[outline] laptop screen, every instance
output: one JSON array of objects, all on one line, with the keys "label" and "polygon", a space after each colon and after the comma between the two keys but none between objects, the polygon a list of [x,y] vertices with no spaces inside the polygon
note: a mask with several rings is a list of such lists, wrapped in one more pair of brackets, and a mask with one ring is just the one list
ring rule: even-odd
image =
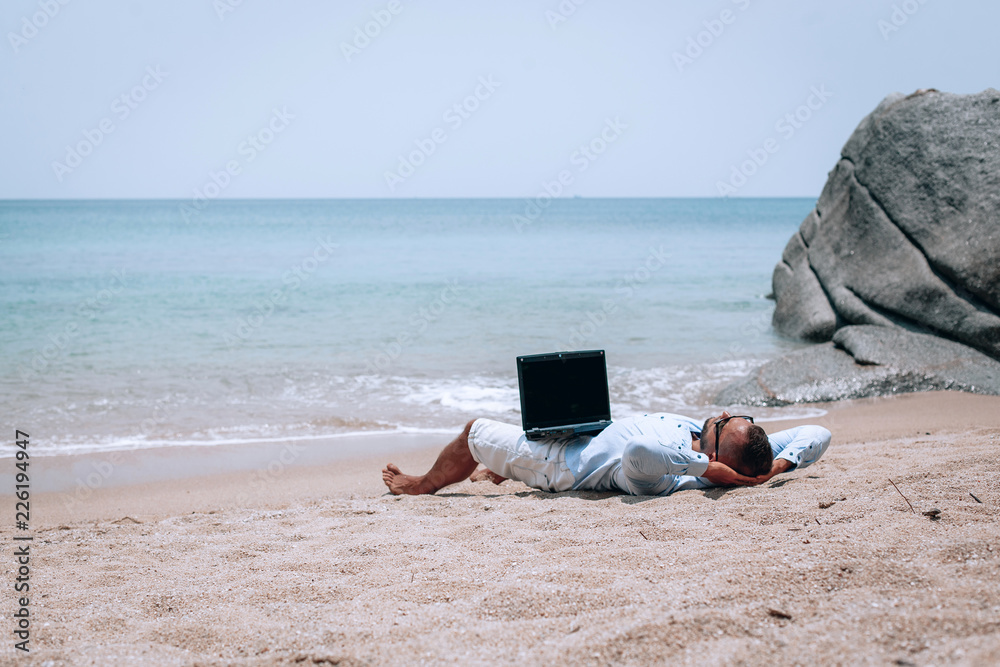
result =
[{"label": "laptop screen", "polygon": [[523,426],[524,430],[581,424],[611,419],[605,354],[603,350],[591,351],[568,352],[523,356],[517,358]]}]

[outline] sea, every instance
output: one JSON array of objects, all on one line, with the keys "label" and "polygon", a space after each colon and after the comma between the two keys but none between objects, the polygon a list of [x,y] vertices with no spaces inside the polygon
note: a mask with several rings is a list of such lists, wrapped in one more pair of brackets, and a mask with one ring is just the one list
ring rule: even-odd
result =
[{"label": "sea", "polygon": [[[150,201],[0,201],[0,394],[10,438],[0,440],[0,456],[13,456],[15,428],[30,433],[35,457],[177,445],[200,446],[297,440],[334,448],[374,433],[455,433],[467,420],[482,416],[520,424],[515,356],[560,350],[604,349],[608,364],[613,419],[660,410],[703,417],[716,411],[715,393],[765,361],[804,345],[778,336],[772,330],[771,274],[787,241],[814,204],[813,199],[567,199],[546,200],[490,199]],[[760,419],[816,416],[823,411],[807,406],[755,411]]]}]

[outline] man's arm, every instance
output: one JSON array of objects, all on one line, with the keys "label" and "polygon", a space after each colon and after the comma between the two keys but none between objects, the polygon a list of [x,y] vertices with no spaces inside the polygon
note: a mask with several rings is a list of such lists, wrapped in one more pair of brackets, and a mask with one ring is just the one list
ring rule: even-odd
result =
[{"label": "man's arm", "polygon": [[771,470],[767,473],[756,478],[758,484],[767,481],[776,475],[797,468],[804,468],[816,462],[825,452],[829,446],[832,435],[829,430],[820,426],[808,425],[785,430],[769,436],[774,458]]},{"label": "man's arm", "polygon": [[659,495],[672,489],[679,478],[688,476],[702,477],[712,464],[706,455],[692,450],[685,438],[690,438],[690,430],[677,428],[676,433],[668,432],[662,440],[651,434],[634,435],[627,440],[622,453],[622,471],[627,492],[636,495]]},{"label": "man's arm", "polygon": [[701,485],[722,486],[748,486],[758,484],[757,478],[747,477],[718,461],[710,461],[707,455],[692,450],[684,441],[682,437],[689,437],[689,432],[685,429],[682,436],[677,434],[673,439],[661,441],[651,435],[633,436],[626,444],[622,457],[622,468],[629,493],[636,495],[658,495],[675,486],[679,480],[690,477],[702,480]]},{"label": "man's arm", "polygon": [[700,477],[718,486],[750,486],[758,484],[764,481],[758,477],[746,477],[723,463],[716,461],[710,461],[706,470]]}]

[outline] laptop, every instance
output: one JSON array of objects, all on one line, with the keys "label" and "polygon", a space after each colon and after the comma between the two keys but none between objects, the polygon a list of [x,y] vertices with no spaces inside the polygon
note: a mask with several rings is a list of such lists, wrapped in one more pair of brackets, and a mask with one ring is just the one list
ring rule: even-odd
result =
[{"label": "laptop", "polygon": [[603,349],[517,356],[517,364],[522,422],[526,437],[531,440],[574,435],[590,435],[598,433],[611,424],[610,404],[605,353]]}]

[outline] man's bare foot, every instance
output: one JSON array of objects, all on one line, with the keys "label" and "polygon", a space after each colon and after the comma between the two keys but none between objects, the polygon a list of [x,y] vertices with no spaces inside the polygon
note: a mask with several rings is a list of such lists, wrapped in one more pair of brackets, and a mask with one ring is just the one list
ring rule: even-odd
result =
[{"label": "man's bare foot", "polygon": [[507,479],[486,468],[481,468],[473,473],[470,478],[472,482],[486,481],[490,481],[497,485],[499,485]]},{"label": "man's bare foot", "polygon": [[403,474],[398,467],[389,462],[382,472],[383,481],[393,495],[401,495],[405,494],[410,495],[430,494],[436,491],[427,487],[422,476],[415,476]]}]

